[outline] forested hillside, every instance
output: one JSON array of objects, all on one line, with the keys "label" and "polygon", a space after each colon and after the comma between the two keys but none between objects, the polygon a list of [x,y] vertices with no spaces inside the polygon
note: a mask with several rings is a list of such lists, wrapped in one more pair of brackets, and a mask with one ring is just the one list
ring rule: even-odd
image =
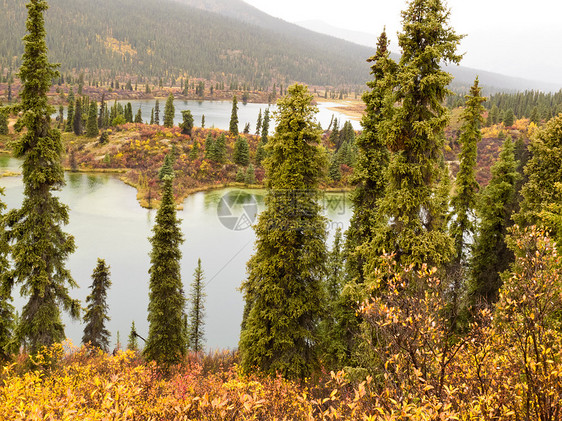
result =
[{"label": "forested hillside", "polygon": [[[368,66],[365,60],[371,53],[370,49],[298,28],[294,35],[264,29],[254,25],[171,1],[127,0],[116,2],[109,0],[52,0],[46,15],[47,43],[52,61],[61,63],[61,71],[92,72],[96,74],[104,70],[116,74],[125,74],[149,77],[176,77],[180,75],[200,77],[227,83],[234,79],[259,87],[298,81],[318,85],[362,85],[368,76]],[[0,0],[1,9],[0,20],[3,35],[0,39],[0,66],[16,71],[22,52],[21,39],[26,31],[24,26],[26,10],[23,2],[18,0]]]}]

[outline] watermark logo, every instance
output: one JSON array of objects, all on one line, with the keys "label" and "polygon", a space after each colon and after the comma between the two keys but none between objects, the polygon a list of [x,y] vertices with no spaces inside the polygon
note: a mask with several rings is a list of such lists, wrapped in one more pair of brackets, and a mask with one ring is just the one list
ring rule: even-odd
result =
[{"label": "watermark logo", "polygon": [[248,229],[252,226],[256,219],[258,211],[258,204],[254,195],[240,190],[237,190],[229,192],[222,196],[218,204],[217,211],[218,218],[222,225],[228,229],[234,231],[240,231]]}]

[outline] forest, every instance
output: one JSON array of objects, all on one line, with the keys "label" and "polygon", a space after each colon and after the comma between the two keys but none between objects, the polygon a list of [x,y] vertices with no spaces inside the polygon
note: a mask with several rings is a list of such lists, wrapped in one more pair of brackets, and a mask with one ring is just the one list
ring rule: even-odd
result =
[{"label": "forest", "polygon": [[[562,238],[562,121],[558,94],[531,92],[483,96],[478,77],[462,100],[448,89],[453,77],[439,66],[461,62],[458,46],[462,37],[448,24],[448,9],[442,0],[409,0],[405,7],[399,40],[400,60],[392,58],[386,33],[382,32],[370,64],[360,133],[334,119],[325,131],[316,121],[314,95],[304,83],[291,84],[277,101],[277,113],[260,112],[254,133],[247,127],[239,132],[235,95],[228,132],[195,126],[190,110],[183,111],[180,127],[174,127],[173,88],[161,110],[157,102],[149,119],[127,105],[97,101],[71,89],[64,97],[69,111],[53,119],[52,84],[61,74],[47,57],[45,21],[46,0],[29,0],[17,99],[0,109],[0,139],[22,163],[24,197],[20,207],[2,214],[0,229],[0,356],[2,360],[0,411],[6,419],[211,419],[386,420],[559,420],[562,416],[562,262],[558,254]],[[142,338],[132,326],[125,351],[120,345],[110,354],[107,321],[107,297],[112,275],[101,257],[92,273],[91,293],[83,304],[71,296],[76,284],[65,262],[76,247],[72,236],[64,231],[70,211],[55,193],[64,185],[64,168],[71,170],[125,170],[124,179],[138,188],[142,205],[158,207],[150,239],[148,338]],[[188,240],[180,230],[175,206],[193,189],[228,182],[266,187],[266,207],[253,227],[256,238],[245,279],[239,279],[245,304],[237,350],[204,352],[205,293],[200,259],[189,290],[180,276],[181,243]],[[350,188],[353,211],[349,228],[327,245],[327,226],[318,201],[322,188]],[[66,342],[61,313],[84,321],[83,345],[76,347]],[[17,287],[26,302],[20,313],[11,304]]]}]

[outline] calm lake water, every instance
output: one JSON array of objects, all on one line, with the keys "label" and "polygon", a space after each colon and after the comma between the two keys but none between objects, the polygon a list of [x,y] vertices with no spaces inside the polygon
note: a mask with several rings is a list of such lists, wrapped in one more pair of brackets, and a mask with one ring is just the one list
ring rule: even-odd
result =
[{"label": "calm lake water", "polygon": [[[224,130],[229,130],[230,117],[232,108],[232,101],[196,101],[174,100],[175,113],[174,124],[176,125],[183,121],[181,111],[189,109],[194,117],[194,125],[200,128],[202,115],[205,115],[205,127],[209,128],[213,127]],[[263,114],[269,106],[271,112],[276,109],[276,105],[249,103],[245,105],[238,101],[238,107],[239,131],[242,132],[246,123],[250,123],[251,128],[249,133],[255,133],[255,128],[260,108]],[[327,108],[338,107],[337,103],[322,102],[318,104],[319,111],[316,118],[325,130],[329,126],[332,116],[340,121],[339,127],[341,128],[347,119],[351,122],[355,130],[362,130],[359,122],[351,119],[342,113],[330,110]],[[128,102],[130,102],[133,110],[133,115],[135,115],[140,107],[143,121],[149,122],[152,108],[154,108],[156,100],[131,100],[133,101],[117,101],[124,105]],[[160,124],[162,124],[165,103],[165,99],[159,99],[160,117]],[[270,133],[274,132],[275,125],[273,119],[270,121]],[[109,102],[108,107],[112,106],[114,102]]]},{"label": "calm lake water", "polygon": [[[112,286],[107,294],[111,320],[107,325],[114,344],[119,330],[122,344],[125,344],[133,320],[140,335],[146,337],[148,331],[147,316],[148,297],[150,237],[156,211],[141,208],[136,201],[136,190],[126,185],[114,176],[105,174],[78,174],[66,173],[67,184],[58,194],[63,202],[70,207],[70,224],[63,229],[74,236],[77,248],[66,264],[80,288],[71,291],[72,297],[80,298],[84,306],[91,282],[91,275],[98,257],[103,258],[111,268]],[[264,190],[243,190],[230,188],[195,194],[188,197],[183,204],[183,210],[178,212],[185,241],[182,247],[182,280],[185,286],[185,292],[189,291],[198,257],[202,260],[206,285],[206,344],[209,349],[237,347],[244,300],[238,289],[246,274],[246,263],[253,253],[255,236],[250,226],[256,212],[263,210]],[[329,219],[330,243],[336,227],[347,228],[351,214],[350,204],[346,194],[325,194],[322,200],[325,214]],[[2,199],[10,209],[21,205],[23,190],[21,177],[5,177],[0,179],[5,195]],[[65,314],[66,334],[77,345],[81,341],[83,326],[80,322],[72,321]],[[20,171],[18,160],[0,154],[0,171]],[[14,290],[14,304],[19,311],[26,301],[18,296],[20,290]]]}]

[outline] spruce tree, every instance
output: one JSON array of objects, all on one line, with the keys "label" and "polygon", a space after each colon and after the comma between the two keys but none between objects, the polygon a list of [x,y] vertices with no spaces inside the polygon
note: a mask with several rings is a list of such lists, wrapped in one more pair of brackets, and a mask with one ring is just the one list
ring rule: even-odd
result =
[{"label": "spruce tree", "polygon": [[227,156],[226,143],[226,136],[222,132],[217,138],[214,144],[214,160],[218,163],[225,163],[226,161]]},{"label": "spruce tree", "polygon": [[355,187],[351,197],[353,205],[353,214],[350,221],[350,226],[346,234],[346,268],[348,279],[360,283],[364,282],[364,266],[366,259],[366,247],[374,237],[374,229],[376,225],[379,202],[384,195],[386,183],[385,174],[389,159],[389,153],[384,139],[380,135],[378,126],[382,122],[385,100],[389,94],[389,89],[396,66],[389,55],[387,33],[383,31],[378,40],[376,54],[368,60],[372,63],[371,70],[373,80],[366,84],[371,90],[364,93],[362,98],[366,105],[366,110],[361,122],[364,131],[356,140],[358,151],[358,158],[351,182]]},{"label": "spruce tree", "polygon": [[[0,362],[6,361],[14,353],[19,349],[16,339],[14,340],[15,323],[14,316],[14,308],[11,301],[9,270],[10,266],[8,259],[10,252],[10,248],[8,242],[5,237],[5,221],[2,214],[0,217],[0,312]],[[0,202],[0,212],[3,212],[6,207],[4,203]],[[0,187],[0,194],[4,195],[4,189]],[[3,112],[0,107],[0,113],[3,114]]]},{"label": "spruce tree", "polygon": [[164,118],[163,123],[164,127],[168,127],[169,128],[173,127],[174,123],[175,110],[174,103],[174,98],[173,94],[170,94],[167,99],[165,106],[164,113]]},{"label": "spruce tree", "polygon": [[166,366],[178,363],[185,354],[186,346],[186,333],[184,327],[184,316],[185,300],[180,272],[180,263],[181,255],[180,246],[183,242],[180,226],[180,222],[177,218],[172,187],[172,177],[168,176],[164,180],[164,185],[161,205],[157,212],[153,230],[154,234],[150,241],[152,245],[149,290],[149,302],[148,311],[149,333],[143,355],[149,360],[153,360],[162,365]]},{"label": "spruce tree", "polygon": [[265,110],[262,125],[261,137],[261,141],[263,145],[267,144],[268,140],[269,127],[270,119],[270,113],[269,108]]},{"label": "spruce tree", "polygon": [[97,113],[97,105],[95,101],[90,102],[88,118],[86,128],[86,137],[96,137],[99,133]]},{"label": "spruce tree", "polygon": [[74,112],[74,106],[75,98],[74,93],[72,87],[69,89],[68,100],[67,120],[65,128],[66,133],[67,132],[72,132],[73,130]]},{"label": "spruce tree", "polygon": [[205,140],[205,159],[212,160],[214,161],[216,156],[215,151],[215,140],[211,134],[209,132]]},{"label": "spruce tree", "polygon": [[0,109],[0,135],[5,135],[9,134],[8,120],[7,116],[7,112],[4,111]]},{"label": "spruce tree", "polygon": [[165,157],[164,162],[158,173],[158,177],[160,181],[165,181],[163,180],[167,177],[174,177],[174,168],[173,170],[174,159],[173,155],[170,151]]},{"label": "spruce tree", "polygon": [[198,264],[195,270],[189,301],[190,307],[188,315],[189,324],[188,327],[188,335],[189,347],[192,351],[197,352],[203,351],[204,339],[204,335],[205,301],[206,295],[204,291],[204,276],[201,264],[201,259],[198,259]]},{"label": "spruce tree", "polygon": [[20,209],[11,210],[7,215],[7,239],[13,243],[12,249],[13,269],[10,274],[11,282],[21,285],[21,296],[29,298],[23,308],[18,327],[18,337],[31,353],[35,353],[43,347],[65,339],[64,326],[61,321],[60,306],[74,318],[79,316],[79,302],[70,298],[67,288],[77,286],[65,266],[65,261],[75,248],[73,237],[63,232],[61,226],[68,223],[68,208],[51,192],[64,186],[64,175],[61,163],[63,148],[58,130],[50,129],[50,116],[54,110],[48,104],[47,95],[52,81],[58,74],[55,65],[48,63],[43,14],[48,6],[44,0],[31,0],[28,4],[27,33],[24,38],[24,51],[19,76],[22,83],[21,102],[14,110],[24,112],[17,123],[17,130],[27,129],[14,146],[14,155],[23,159],[22,169],[24,188],[24,198]]},{"label": "spruce tree", "polygon": [[476,177],[477,144],[482,139],[481,128],[483,121],[484,108],[482,104],[486,99],[480,95],[481,90],[477,77],[466,99],[466,104],[461,116],[463,122],[459,139],[461,146],[461,151],[459,155],[460,166],[455,181],[455,191],[451,200],[452,211],[451,218],[450,232],[454,242],[455,249],[453,261],[456,266],[463,266],[466,262],[466,250],[469,242],[475,232],[475,213],[477,194],[479,187]]},{"label": "spruce tree", "polygon": [[255,134],[258,135],[262,134],[261,133],[262,121],[262,112],[261,108],[260,108],[256,124],[256,130]]},{"label": "spruce tree", "polygon": [[160,115],[159,104],[159,100],[157,99],[155,103],[154,112],[154,124],[159,125],[160,123]]},{"label": "spruce tree", "polygon": [[303,85],[289,86],[287,96],[279,99],[276,131],[268,145],[269,157],[265,160],[268,192],[266,198],[267,208],[260,215],[256,228],[256,251],[248,263],[248,278],[242,283],[245,305],[239,348],[242,368],[247,372],[256,368],[267,374],[279,373],[288,378],[303,378],[311,373],[317,361],[317,329],[321,308],[321,281],[324,276],[326,225],[318,203],[318,187],[326,159],[320,144],[321,139],[314,116],[318,109],[312,105],[313,97]]},{"label": "spruce tree", "polygon": [[384,252],[395,252],[397,261],[404,265],[425,263],[438,266],[448,262],[453,252],[453,243],[446,230],[446,204],[438,193],[440,179],[447,176],[442,169],[444,129],[448,121],[448,111],[444,104],[452,76],[439,67],[444,63],[458,63],[461,58],[455,51],[461,39],[448,24],[449,13],[441,0],[411,0],[406,11],[402,12],[403,30],[398,37],[402,53],[396,73],[391,97],[387,100],[392,106],[392,110],[388,112],[379,127],[392,153],[387,172],[387,189],[380,205],[380,214],[374,246],[374,260]]},{"label": "spruce tree", "polygon": [[233,156],[233,160],[237,165],[246,166],[249,164],[249,146],[246,138],[242,136],[238,136],[234,146]]},{"label": "spruce tree", "polygon": [[152,108],[151,113],[150,121],[149,124],[151,125],[155,124],[154,113],[154,108]]},{"label": "spruce tree", "polygon": [[183,121],[184,122],[180,123],[181,133],[184,134],[191,136],[191,134],[193,127],[194,120],[192,114],[190,110],[183,110],[182,112],[181,110]]},{"label": "spruce tree", "polygon": [[140,106],[139,109],[138,109],[134,119],[134,123],[142,124],[142,111]]},{"label": "spruce tree", "polygon": [[233,97],[232,104],[232,108],[230,121],[229,126],[229,132],[234,136],[238,136],[239,132],[238,127],[239,120],[238,122],[238,116],[237,111],[238,113],[237,98],[235,94]]},{"label": "spruce tree", "polygon": [[98,258],[96,267],[92,275],[91,294],[86,298],[87,308],[84,317],[85,326],[82,341],[85,344],[108,352],[110,334],[104,324],[111,319],[108,316],[107,291],[111,285],[109,268],[103,259]]},{"label": "spruce tree", "polygon": [[256,183],[255,170],[254,166],[250,163],[247,168],[246,171],[244,179],[244,183],[247,185],[252,185]]},{"label": "spruce tree", "polygon": [[83,131],[82,105],[81,98],[77,98],[75,102],[75,106],[73,120],[73,131],[76,136],[82,135]]},{"label": "spruce tree", "polygon": [[190,160],[194,160],[198,158],[199,154],[199,149],[200,149],[198,141],[195,139],[194,139],[192,147],[189,153],[189,158]]},{"label": "spruce tree", "polygon": [[528,178],[521,192],[523,198],[521,209],[515,218],[517,223],[521,225],[537,225],[549,231],[551,237],[557,242],[558,248],[562,247],[562,113],[545,124],[532,140],[529,146],[531,157],[525,167],[525,173]]},{"label": "spruce tree", "polygon": [[201,128],[204,128],[205,126],[205,115],[203,114],[201,118]]},{"label": "spruce tree", "polygon": [[135,352],[138,351],[138,345],[137,334],[135,325],[134,321],[132,321],[131,328],[131,330],[128,338],[127,349]]},{"label": "spruce tree", "polygon": [[490,182],[483,190],[479,198],[477,213],[480,220],[478,234],[475,240],[471,265],[471,279],[468,287],[469,305],[474,308],[490,305],[496,301],[501,283],[500,274],[507,269],[514,259],[513,252],[507,248],[505,237],[509,227],[513,226],[512,216],[516,203],[516,196],[515,185],[519,177],[517,170],[517,162],[514,156],[514,144],[509,136],[505,141],[498,161],[491,167],[492,177]]}]

